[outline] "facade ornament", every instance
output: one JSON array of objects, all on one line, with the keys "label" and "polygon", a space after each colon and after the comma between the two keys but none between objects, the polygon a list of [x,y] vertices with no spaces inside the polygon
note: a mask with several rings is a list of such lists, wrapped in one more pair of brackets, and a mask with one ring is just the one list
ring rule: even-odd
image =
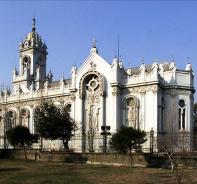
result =
[{"label": "facade ornament", "polygon": [[192,71],[192,65],[189,63],[188,63],[185,68],[186,71]]},{"label": "facade ornament", "polygon": [[91,70],[95,70],[96,69],[96,65],[93,60],[92,62],[91,60],[90,65]]},{"label": "facade ornament", "polygon": [[34,83],[32,82],[29,89],[31,93],[32,92],[34,91]]},{"label": "facade ornament", "polygon": [[117,87],[113,87],[112,90],[112,95],[115,96],[119,95],[119,88]]},{"label": "facade ornament", "polygon": [[47,79],[46,82],[44,84],[44,88],[47,89],[49,85],[49,83]]},{"label": "facade ornament", "polygon": [[140,92],[141,95],[145,95],[146,93],[146,91],[142,90]]}]

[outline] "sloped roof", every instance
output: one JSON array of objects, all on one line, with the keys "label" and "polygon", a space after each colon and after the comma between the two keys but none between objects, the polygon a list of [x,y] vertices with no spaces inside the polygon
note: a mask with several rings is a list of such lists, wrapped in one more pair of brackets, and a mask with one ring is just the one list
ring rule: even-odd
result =
[{"label": "sloped roof", "polygon": [[[54,81],[50,83],[49,82],[49,87],[52,88],[58,87],[60,82],[60,80],[56,80],[58,81]],[[66,85],[70,85],[71,83],[71,79],[65,79],[65,83]]]},{"label": "sloped roof", "polygon": [[[170,67],[170,63],[168,62],[158,62],[158,65],[162,65],[165,72],[166,71],[170,71],[171,69]],[[129,68],[125,70],[128,71],[128,69],[131,74],[132,75],[137,75],[141,72],[139,72],[140,67],[132,67],[134,68]],[[147,64],[149,65],[145,65],[146,69],[146,72],[149,73],[152,71],[153,64]]]}]

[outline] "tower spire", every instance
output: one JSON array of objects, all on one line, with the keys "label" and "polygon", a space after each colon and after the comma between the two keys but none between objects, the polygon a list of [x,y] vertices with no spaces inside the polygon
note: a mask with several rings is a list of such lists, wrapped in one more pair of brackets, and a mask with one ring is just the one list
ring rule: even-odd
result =
[{"label": "tower spire", "polygon": [[35,17],[33,17],[32,22],[32,32],[35,32],[36,28],[35,25],[35,21],[36,23]]},{"label": "tower spire", "polygon": [[117,53],[118,51],[117,57],[118,61],[120,61],[120,57],[119,44],[119,34],[117,40],[118,44],[117,42],[118,45],[116,46],[118,46],[117,51],[118,49]]}]

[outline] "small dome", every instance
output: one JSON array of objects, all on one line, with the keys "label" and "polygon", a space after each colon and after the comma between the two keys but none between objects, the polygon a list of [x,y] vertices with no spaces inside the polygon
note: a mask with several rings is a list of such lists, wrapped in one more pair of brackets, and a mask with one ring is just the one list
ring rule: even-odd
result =
[{"label": "small dome", "polygon": [[41,49],[46,52],[47,48],[46,44],[42,42],[41,36],[39,36],[39,35],[36,31],[35,22],[35,18],[33,18],[32,31],[29,33],[27,35],[23,41],[19,44],[20,49],[25,49],[32,48],[32,47]]},{"label": "small dome", "polygon": [[33,39],[35,39],[36,43],[37,42],[41,41],[41,37],[39,36],[37,32],[32,32],[28,33],[28,35],[26,36],[26,40],[31,41]]}]

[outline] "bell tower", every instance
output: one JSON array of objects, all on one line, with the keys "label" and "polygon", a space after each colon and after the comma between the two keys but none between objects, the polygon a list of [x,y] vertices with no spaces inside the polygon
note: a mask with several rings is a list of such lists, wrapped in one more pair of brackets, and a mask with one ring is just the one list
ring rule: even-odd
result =
[{"label": "bell tower", "polygon": [[44,43],[39,35],[36,31],[35,20],[35,18],[33,18],[32,23],[32,29],[30,33],[28,33],[24,40],[19,44],[19,72],[15,69],[13,73],[13,84],[14,92],[18,92],[20,86],[21,89],[23,93],[28,92],[32,87],[37,90],[43,87],[43,85],[46,80],[46,65],[47,47],[45,43]]}]

